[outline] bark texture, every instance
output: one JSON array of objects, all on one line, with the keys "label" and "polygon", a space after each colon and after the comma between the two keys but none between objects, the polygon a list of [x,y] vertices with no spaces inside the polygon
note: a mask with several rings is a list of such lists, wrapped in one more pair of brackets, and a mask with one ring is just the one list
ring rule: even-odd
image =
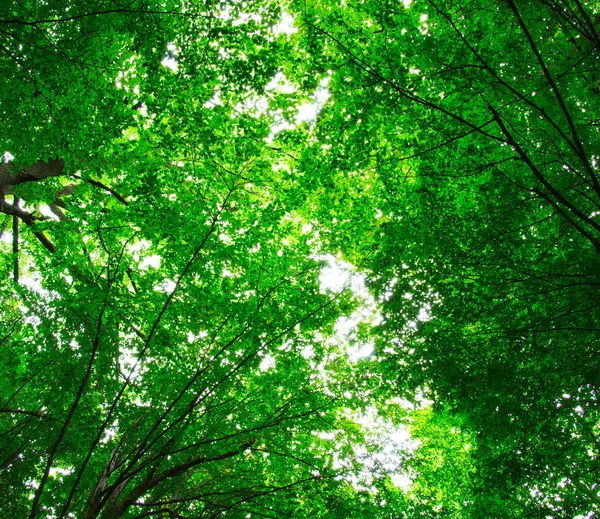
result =
[{"label": "bark texture", "polygon": [[63,175],[65,164],[62,159],[50,159],[47,161],[39,161],[31,166],[22,169],[13,174],[13,162],[6,162],[0,163],[0,192],[5,195],[12,193],[12,186],[21,184],[32,181],[38,181],[50,177],[57,177]]}]

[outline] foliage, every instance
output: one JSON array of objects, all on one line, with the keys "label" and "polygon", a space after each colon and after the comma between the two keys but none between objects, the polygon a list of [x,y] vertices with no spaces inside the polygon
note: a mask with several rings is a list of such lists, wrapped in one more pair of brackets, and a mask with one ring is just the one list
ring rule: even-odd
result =
[{"label": "foliage", "polygon": [[[331,99],[316,123],[317,142],[304,152],[305,170],[319,170],[323,183],[344,181],[348,195],[362,178],[370,185],[351,201],[368,207],[343,220],[333,208],[337,229],[331,245],[341,248],[351,261],[370,252],[370,279],[383,304],[384,320],[377,333],[380,379],[393,383],[395,392],[408,398],[420,389],[439,406],[462,416],[462,428],[473,439],[471,457],[476,468],[470,486],[480,492],[465,490],[463,515],[475,517],[491,507],[489,497],[493,495],[507,516],[586,516],[597,511],[598,357],[598,271],[600,190],[598,186],[598,37],[599,7],[595,2],[504,1],[456,3],[431,0],[408,2],[298,2],[297,8],[308,57],[297,76],[328,74]],[[438,475],[427,492],[441,488]],[[427,466],[421,476],[426,479],[432,468]]]},{"label": "foliage", "polygon": [[[598,178],[599,4],[585,0],[389,1],[256,0],[224,3],[187,1],[131,2],[74,0],[61,3],[24,1],[0,6],[1,141],[7,154],[0,166],[1,257],[0,382],[0,509],[4,517],[358,517],[585,517],[598,512],[598,277],[600,186]],[[336,257],[365,273],[374,301],[357,289],[325,290],[320,282],[326,258]],[[391,430],[407,426],[420,447],[397,456],[394,471],[381,461],[391,447],[374,432],[379,419]],[[360,322],[346,337],[357,349],[374,341],[375,353],[352,361],[340,335],[344,322]],[[301,105],[328,97],[316,120],[301,122]],[[282,31],[280,21],[289,13],[295,17],[294,31]],[[392,483],[399,472],[411,479],[407,491]],[[366,428],[359,418],[378,414]]]},{"label": "foliage", "polygon": [[[303,516],[305,508],[327,513],[327,494],[343,484],[344,472],[355,472],[351,446],[359,434],[340,420],[353,404],[340,388],[353,365],[331,337],[337,317],[357,304],[351,291],[323,291],[319,279],[323,262],[316,257],[315,234],[306,230],[287,194],[296,184],[285,153],[269,143],[272,119],[257,103],[260,96],[275,107],[287,104],[286,96],[264,91],[275,73],[284,37],[273,31],[281,10],[268,2],[230,4],[227,8],[196,3],[74,2],[59,6],[54,3],[24,2],[2,6],[2,70],[7,80],[0,91],[3,114],[2,143],[13,159],[0,165],[4,230],[12,229],[12,243],[3,242],[2,317],[0,324],[0,421],[1,511],[3,517],[268,517]],[[343,470],[334,466],[330,441],[320,437],[334,431],[345,438],[339,456],[350,459]]]}]

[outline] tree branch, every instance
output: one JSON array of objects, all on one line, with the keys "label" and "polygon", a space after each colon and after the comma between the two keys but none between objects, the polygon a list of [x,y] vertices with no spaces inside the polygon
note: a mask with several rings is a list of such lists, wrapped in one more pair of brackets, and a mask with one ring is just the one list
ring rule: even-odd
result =
[{"label": "tree branch", "polygon": [[[128,201],[121,195],[117,191],[96,180],[91,179],[87,179],[87,182],[91,185],[98,187],[107,191],[117,198],[117,200],[127,207]],[[72,175],[77,179],[81,180],[81,177],[78,175]]]},{"label": "tree branch", "polygon": [[50,471],[55,456],[73,417],[85,390],[92,371],[95,360],[100,344],[100,335],[103,325],[103,316],[106,309],[106,301],[101,309],[98,317],[96,333],[92,345],[92,349],[86,372],[83,377],[74,401],[59,433],[55,441],[50,450],[46,463],[46,467],[34,496],[29,519],[36,519],[39,506],[39,502],[49,476]]},{"label": "tree branch", "polygon": [[[211,225],[200,243],[195,250],[186,264],[176,283],[174,288],[167,298],[154,322],[134,365],[130,370],[128,375],[114,399],[100,428],[90,447],[86,456],[78,472],[73,486],[60,515],[61,519],[66,516],[69,507],[89,461],[111,419],[117,405],[125,392],[131,381],[135,371],[145,355],[164,315],[174,298],[184,278],[204,248],[209,239],[216,229],[217,222],[223,210],[222,207],[212,219]],[[223,208],[229,199],[233,194],[236,188],[232,188],[223,201]]]},{"label": "tree branch", "polygon": [[50,177],[57,177],[65,174],[64,170],[65,164],[62,159],[50,159],[47,161],[37,161],[34,165],[24,168],[13,174],[12,172],[13,162],[0,162],[0,193],[7,194],[11,194],[11,187],[17,185],[33,181],[38,181]]},{"label": "tree branch", "polygon": [[41,232],[35,230],[35,224],[36,218],[30,213],[22,209],[15,205],[9,203],[4,200],[0,200],[0,212],[16,217],[17,217],[26,223],[31,228],[33,233],[36,237],[49,252],[54,253],[55,251],[55,245]]},{"label": "tree branch", "polygon": [[47,415],[39,412],[23,410],[19,409],[10,409],[2,408],[4,409],[0,409],[0,413],[15,414],[21,414],[39,418],[45,418]]},{"label": "tree branch", "polygon": [[[18,217],[15,213],[13,216],[13,256],[13,276],[14,282],[17,286],[19,283],[19,221]],[[19,198],[15,197],[13,201],[13,207],[18,210]]]},{"label": "tree branch", "polygon": [[108,506],[103,515],[103,519],[116,519],[122,516],[125,511],[143,495],[157,485],[166,479],[182,475],[190,469],[200,464],[224,460],[240,454],[249,448],[256,442],[256,438],[252,438],[236,449],[211,458],[203,456],[193,459],[175,466],[156,475],[148,477],[131,491],[120,501]]},{"label": "tree branch", "polygon": [[517,20],[528,42],[530,47],[542,69],[545,77],[552,90],[568,124],[579,157],[590,176],[596,193],[600,196],[600,184],[596,175],[588,159],[570,113],[567,108],[563,98],[547,66],[536,45],[532,36],[518,10],[513,0],[507,0],[507,1]]},{"label": "tree branch", "polygon": [[594,25],[587,12],[579,0],[574,0],[584,20],[587,25],[594,43],[595,43],[596,47],[600,47],[600,39]]},{"label": "tree branch", "polygon": [[467,40],[463,34],[456,26],[449,15],[440,9],[434,2],[430,0],[430,3],[439,14],[444,17],[469,50],[481,64],[483,69],[487,71],[499,84],[503,86],[519,99],[527,104],[540,113],[555,129],[567,144],[579,155],[580,150],[567,136],[557,123],[547,114],[543,108],[539,106],[526,96],[514,88],[508,83],[504,81],[481,55]]},{"label": "tree branch", "polygon": [[[506,127],[499,114],[492,106],[487,106],[493,115],[507,141],[519,155],[535,176],[558,202],[563,205],[579,218],[600,232],[600,225],[581,211],[551,184],[544,176],[531,160],[521,146],[517,143],[512,135]],[[566,219],[592,243],[598,252],[600,252],[600,242],[576,224],[569,218]],[[556,204],[551,202],[554,207],[558,208]]]},{"label": "tree branch", "polygon": [[424,98],[400,86],[396,82],[385,77],[370,64],[356,55],[345,46],[340,40],[330,33],[310,22],[305,22],[310,26],[337,44],[351,59],[356,66],[368,74],[376,78],[379,82],[387,85],[402,97],[417,104],[441,113],[472,129],[472,130],[496,141],[501,140],[499,137],[488,133],[483,130],[486,124],[480,125],[475,124],[465,119],[459,115],[430,100]]}]

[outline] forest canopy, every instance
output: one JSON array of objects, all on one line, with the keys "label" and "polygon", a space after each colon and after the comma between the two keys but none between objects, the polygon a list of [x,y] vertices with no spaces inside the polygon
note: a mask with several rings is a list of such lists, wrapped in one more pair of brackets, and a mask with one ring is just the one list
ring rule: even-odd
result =
[{"label": "forest canopy", "polygon": [[395,0],[248,0],[232,2],[75,0],[60,3],[22,0],[0,5],[0,140],[4,156],[0,169],[0,516],[31,518],[326,518],[501,517],[594,518],[599,512],[600,267],[600,136],[600,2],[581,0]]}]

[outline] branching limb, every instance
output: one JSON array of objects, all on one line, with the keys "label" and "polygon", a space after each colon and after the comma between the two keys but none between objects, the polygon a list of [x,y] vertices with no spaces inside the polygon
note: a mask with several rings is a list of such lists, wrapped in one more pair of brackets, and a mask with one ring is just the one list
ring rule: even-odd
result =
[{"label": "branching limb", "polygon": [[[600,225],[581,211],[548,181],[547,179],[531,160],[525,151],[516,141],[502,120],[499,113],[493,107],[489,106],[489,108],[507,141],[519,155],[523,161],[556,201],[552,201],[548,196],[543,197],[565,216],[575,229],[588,239],[594,246],[599,253],[600,251],[600,242],[579,226],[572,218],[568,218],[567,214],[558,207],[559,203],[570,211],[582,221],[593,227],[596,231],[600,232]],[[538,190],[536,193],[542,195],[542,192]]]},{"label": "branching limb", "polygon": [[46,485],[54,459],[63,440],[73,417],[78,407],[92,372],[96,357],[100,344],[100,336],[103,325],[103,318],[106,308],[106,304],[101,309],[98,317],[96,333],[92,345],[92,349],[86,371],[82,379],[76,396],[70,408],[69,412],[57,437],[48,454],[45,469],[33,499],[32,506],[29,519],[36,519],[38,512],[40,503],[40,499]]},{"label": "branching limb", "polygon": [[598,252],[600,252],[600,243],[597,239],[592,236],[577,224],[559,205],[546,194],[539,189],[534,187],[533,192],[545,200],[555,208],[578,232],[592,243]]},{"label": "branching limb", "polygon": [[594,24],[590,18],[588,13],[579,0],[575,0],[575,3],[583,18],[587,27],[587,32],[595,44],[597,48],[600,47],[600,38]]},{"label": "branching limb", "polygon": [[116,407],[129,385],[133,377],[135,371],[143,359],[158,328],[164,315],[174,298],[183,280],[192,266],[196,261],[211,236],[215,232],[218,220],[229,199],[235,191],[235,186],[229,192],[225,198],[222,207],[212,219],[211,225],[196,249],[185,266],[177,281],[174,289],[168,296],[145,339],[145,343],[140,352],[134,365],[130,370],[118,393],[115,397],[99,430],[91,445],[89,450],[79,469],[72,488],[60,515],[61,518],[65,517],[87,465],[103,434],[111,420]]},{"label": "branching limb", "polygon": [[12,173],[13,162],[0,162],[0,192],[7,194],[11,194],[11,187],[17,185],[33,181],[38,181],[46,178],[61,176],[65,174],[64,168],[65,164],[63,160],[59,159],[51,159],[47,161],[39,161],[30,167],[24,168],[16,173]]},{"label": "branching limb", "polygon": [[573,141],[579,157],[591,179],[596,193],[600,196],[600,183],[588,159],[571,115],[559,90],[534,40],[518,10],[513,0],[507,0],[508,3],[540,66],[549,85],[552,90],[564,116],[572,136]]},{"label": "branching limb", "polygon": [[224,460],[239,455],[249,448],[256,442],[256,438],[252,438],[244,443],[238,448],[224,453],[220,455],[210,458],[203,456],[195,458],[154,475],[150,475],[137,485],[121,500],[117,502],[109,503],[102,517],[106,519],[116,519],[122,516],[125,511],[147,492],[166,479],[183,475],[190,469],[201,464]]},{"label": "branching limb", "polygon": [[513,87],[503,79],[499,75],[480,54],[467,40],[461,31],[457,27],[449,15],[437,7],[435,3],[430,0],[430,3],[438,13],[445,18],[455,32],[461,39],[471,53],[481,64],[482,68],[488,72],[497,82],[508,90],[519,99],[540,113],[555,129],[566,143],[577,153],[579,153],[577,146],[568,137],[563,131],[561,127],[547,114],[543,108],[539,106],[526,96]]},{"label": "branching limb", "polygon": [[[36,217],[30,213],[22,209],[15,205],[9,203],[5,200],[0,200],[0,212],[15,217],[17,217],[31,227],[33,233],[36,237],[49,252],[54,253],[55,251],[55,245],[46,237],[44,233],[35,230]],[[13,221],[13,230],[14,228],[14,219]]]},{"label": "branching limb", "polygon": [[312,23],[307,22],[311,27],[338,45],[340,49],[350,56],[353,63],[359,68],[367,74],[375,78],[381,83],[387,85],[401,97],[415,103],[445,115],[480,134],[497,141],[502,140],[497,136],[493,135],[483,130],[486,125],[477,125],[458,114],[445,108],[439,104],[431,100],[422,97],[406,88],[403,87],[396,82],[386,77],[369,63],[354,53],[341,41],[334,35]]}]

